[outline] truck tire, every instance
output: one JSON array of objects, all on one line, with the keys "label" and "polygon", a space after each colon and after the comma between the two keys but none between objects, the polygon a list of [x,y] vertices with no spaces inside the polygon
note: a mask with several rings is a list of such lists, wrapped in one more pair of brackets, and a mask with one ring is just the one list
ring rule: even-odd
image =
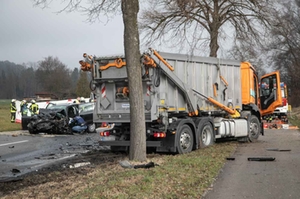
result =
[{"label": "truck tire", "polygon": [[198,130],[197,132],[199,136],[199,148],[204,148],[213,144],[214,136],[213,129],[211,123],[208,121],[203,122],[205,123],[200,122],[198,126]]},{"label": "truck tire", "polygon": [[95,133],[96,132],[95,128],[96,130],[96,127],[94,123],[90,124],[89,125],[88,123],[87,128],[88,133]]},{"label": "truck tire", "polygon": [[251,115],[250,122],[250,132],[248,136],[248,138],[250,142],[254,142],[257,141],[258,138],[261,130],[260,129],[260,124],[259,120],[255,115]]},{"label": "truck tire", "polygon": [[191,128],[187,125],[185,124],[181,126],[180,126],[177,131],[177,135],[176,140],[177,151],[179,154],[183,154],[191,152],[193,148],[194,138]]}]

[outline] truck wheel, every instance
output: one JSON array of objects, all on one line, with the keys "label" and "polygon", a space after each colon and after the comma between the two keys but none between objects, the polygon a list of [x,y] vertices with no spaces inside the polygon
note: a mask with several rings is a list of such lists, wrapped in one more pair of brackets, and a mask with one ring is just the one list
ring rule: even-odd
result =
[{"label": "truck wheel", "polygon": [[199,125],[198,124],[199,141],[199,148],[204,148],[213,144],[214,136],[212,125],[211,126],[210,122],[207,121],[202,124],[201,121]]},{"label": "truck wheel", "polygon": [[96,132],[95,128],[96,130],[96,127],[94,123],[93,124],[89,124],[87,127],[88,133],[95,133]]},{"label": "truck wheel", "polygon": [[255,115],[251,115],[250,122],[250,132],[248,137],[250,142],[254,142],[258,139],[260,132],[260,123],[258,119]]},{"label": "truck wheel", "polygon": [[193,134],[191,128],[187,125],[182,125],[177,131],[177,137],[176,142],[177,148],[177,152],[180,154],[188,153],[192,151],[193,147],[194,139]]}]

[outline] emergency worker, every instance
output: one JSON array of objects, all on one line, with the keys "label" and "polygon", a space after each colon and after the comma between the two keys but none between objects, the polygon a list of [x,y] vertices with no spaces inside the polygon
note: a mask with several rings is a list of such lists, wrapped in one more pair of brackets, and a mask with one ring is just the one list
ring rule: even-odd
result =
[{"label": "emergency worker", "polygon": [[73,133],[83,133],[87,128],[86,122],[85,122],[83,118],[79,116],[75,116],[70,122],[69,125],[72,130]]},{"label": "emergency worker", "polygon": [[28,105],[26,100],[22,100],[21,104],[20,105],[21,115],[23,116],[27,116],[28,109],[27,105]]},{"label": "emergency worker", "polygon": [[29,108],[32,113],[34,114],[38,114],[38,109],[39,111],[38,103],[37,105],[35,100],[32,100],[31,103],[32,103]]},{"label": "emergency worker", "polygon": [[16,116],[16,112],[17,110],[15,101],[17,100],[13,99],[12,100],[10,105],[11,119],[11,123],[14,123],[15,121]]}]

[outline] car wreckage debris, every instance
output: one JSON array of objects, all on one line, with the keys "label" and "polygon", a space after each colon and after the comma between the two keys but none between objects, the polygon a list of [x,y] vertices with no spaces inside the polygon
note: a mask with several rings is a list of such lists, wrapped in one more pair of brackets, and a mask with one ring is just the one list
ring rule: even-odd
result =
[{"label": "car wreckage debris", "polygon": [[273,151],[286,152],[291,151],[291,149],[284,149],[272,148],[268,148],[265,150],[269,151]]},{"label": "car wreckage debris", "polygon": [[88,162],[83,162],[81,163],[75,163],[74,165],[70,165],[69,168],[76,168],[89,165],[92,163]]},{"label": "car wreckage debris", "polygon": [[60,113],[59,112],[51,111],[52,112],[42,113],[32,116],[28,125],[27,126],[30,133],[31,134],[36,134],[40,132],[44,132],[52,134],[60,133],[61,134],[70,134],[69,130],[68,121],[67,117]]},{"label": "car wreckage debris", "polygon": [[17,169],[14,168],[10,171],[13,173],[20,173],[21,171]]},{"label": "car wreckage debris", "polygon": [[134,165],[131,164],[126,160],[122,161],[119,161],[119,164],[124,168],[132,168],[136,169],[141,168],[148,168],[146,169],[153,167],[158,166],[160,165],[153,163],[155,162],[150,162],[146,164]]},{"label": "car wreckage debris", "polygon": [[236,159],[233,157],[227,157],[226,160],[232,160],[232,161]]},{"label": "car wreckage debris", "polygon": [[250,157],[249,156],[248,161],[274,161],[275,159],[275,157]]},{"label": "car wreckage debris", "polygon": [[133,166],[134,169],[141,168],[148,168],[146,169],[153,167],[158,166],[160,165],[153,163],[155,162],[150,162],[146,164],[136,165]]}]

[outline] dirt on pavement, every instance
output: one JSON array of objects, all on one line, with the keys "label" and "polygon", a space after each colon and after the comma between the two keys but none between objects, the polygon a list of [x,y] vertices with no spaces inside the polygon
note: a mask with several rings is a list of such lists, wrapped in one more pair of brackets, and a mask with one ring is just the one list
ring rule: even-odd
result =
[{"label": "dirt on pavement", "polygon": [[[6,182],[0,182],[0,198],[12,198],[13,194],[23,189],[28,189],[28,198],[37,198],[41,197],[40,191],[41,192],[45,193],[50,191],[52,196],[55,192],[59,192],[60,189],[63,189],[64,185],[61,185],[61,187],[56,187],[52,185],[58,182],[62,182],[69,178],[67,177],[72,177],[72,179],[80,180],[84,176],[92,172],[97,168],[102,167],[106,167],[110,165],[114,165],[118,164],[118,161],[122,160],[128,155],[124,153],[114,153],[107,151],[100,151],[96,150],[90,152],[78,155],[71,159],[66,160],[65,162],[61,162],[39,170],[25,175],[12,181]],[[33,188],[46,183],[54,187],[47,187],[47,191],[42,189],[34,191]],[[81,167],[79,164],[88,164]],[[72,184],[71,180],[69,183]]]},{"label": "dirt on pavement", "polygon": [[[270,129],[265,130],[265,136],[260,136],[258,141],[254,143],[250,143],[240,144],[233,156],[233,160],[227,162],[220,173],[217,179],[205,196],[204,199],[241,199],[245,198],[266,199],[288,199],[286,198],[296,199],[300,197],[300,166],[300,134],[298,130]],[[253,161],[249,161],[248,158],[252,158]]]}]

